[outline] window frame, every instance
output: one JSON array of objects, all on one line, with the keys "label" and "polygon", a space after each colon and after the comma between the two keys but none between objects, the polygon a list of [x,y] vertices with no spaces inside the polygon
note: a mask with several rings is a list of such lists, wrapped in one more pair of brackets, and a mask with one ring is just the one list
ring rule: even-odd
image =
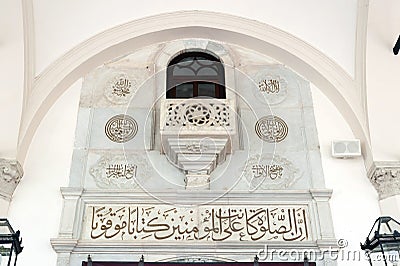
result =
[{"label": "window frame", "polygon": [[[225,82],[225,71],[224,67],[219,59],[214,56],[204,52],[186,52],[179,55],[172,59],[168,65],[167,72],[167,78],[166,99],[184,99],[200,97],[209,98],[226,99]],[[198,60],[197,58],[205,58],[199,60],[206,60],[215,62],[217,76],[197,75],[174,75],[173,72],[176,65],[182,62],[186,62],[184,60],[191,57],[195,57],[193,61]],[[184,84],[192,84],[192,97],[177,97],[176,91],[178,86]],[[203,84],[202,83],[214,85],[214,97],[209,96],[205,95],[199,95],[199,84]]]}]

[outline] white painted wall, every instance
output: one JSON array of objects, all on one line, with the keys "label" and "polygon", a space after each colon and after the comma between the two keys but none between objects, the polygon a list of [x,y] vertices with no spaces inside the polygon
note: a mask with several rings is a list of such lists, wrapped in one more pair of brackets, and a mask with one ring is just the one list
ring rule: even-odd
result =
[{"label": "white painted wall", "polygon": [[400,55],[395,56],[392,51],[394,45],[400,33],[400,22],[398,10],[400,10],[400,1],[394,0],[371,0],[370,4],[367,45],[367,83],[368,111],[374,160],[378,161],[387,160],[400,160],[400,143],[399,139],[400,125],[399,121],[400,111],[399,107],[400,91]]},{"label": "white painted wall", "polygon": [[357,0],[309,0],[299,1],[283,0],[279,1],[269,0],[230,1],[226,0],[222,1],[205,0],[201,2],[172,0],[168,1],[158,0],[141,2],[125,0],[112,1],[100,0],[93,0],[81,1],[77,0],[67,1],[37,0],[34,4],[34,11],[37,61],[36,68],[37,74],[44,70],[48,65],[73,47],[94,35],[112,27],[133,20],[157,14],[182,10],[205,10],[231,14],[260,21],[284,30],[304,40],[319,49],[333,59],[350,74],[354,75],[354,58],[356,22]]},{"label": "white painted wall", "polygon": [[16,154],[17,140],[22,107],[23,81],[24,73],[23,56],[22,9],[20,1],[9,0],[5,0],[0,2],[0,96],[0,114],[2,126],[0,141],[0,158],[15,158]]},{"label": "white painted wall", "polygon": [[24,166],[25,175],[15,192],[9,210],[9,220],[15,230],[21,230],[24,249],[18,259],[18,265],[56,265],[56,255],[50,244],[50,238],[57,237],[59,228],[62,204],[60,188],[68,185],[70,165],[72,154],[81,84],[80,79],[63,95],[51,109],[40,126],[34,138]]},{"label": "white painted wall", "polygon": [[[369,181],[367,176],[362,158],[348,159],[336,159],[331,157],[331,141],[338,139],[353,139],[354,137],[348,125],[332,103],[315,86],[311,86],[316,120],[321,150],[322,161],[326,183],[326,187],[333,189],[333,194],[330,202],[336,238],[339,239],[344,239],[348,242],[348,246],[344,251],[359,251],[363,254],[360,249],[359,243],[364,241],[376,218],[380,216],[380,211],[377,192]],[[367,265],[365,261],[343,261],[339,260],[340,265]]]},{"label": "white painted wall", "polygon": [[382,215],[386,216],[390,216],[396,220],[399,221],[400,219],[400,195],[394,195],[396,196],[392,196],[385,199],[380,200],[380,206],[382,214]]}]

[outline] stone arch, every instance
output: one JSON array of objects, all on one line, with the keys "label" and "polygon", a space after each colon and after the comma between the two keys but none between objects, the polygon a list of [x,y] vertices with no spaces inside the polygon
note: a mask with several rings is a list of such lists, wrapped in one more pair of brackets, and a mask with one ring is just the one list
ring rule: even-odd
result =
[{"label": "stone arch", "polygon": [[18,147],[18,159],[23,163],[33,137],[40,123],[50,108],[62,94],[78,79],[94,68],[109,60],[151,44],[185,38],[201,38],[232,43],[246,47],[260,53],[270,56],[288,66],[313,83],[330,99],[341,113],[351,128],[355,136],[363,142],[363,153],[367,167],[372,160],[368,130],[364,113],[362,109],[362,99],[358,98],[354,80],[340,67],[328,57],[310,45],[288,33],[260,22],[227,14],[204,11],[179,11],[149,17],[129,22],[112,28],[96,35],[75,47],[65,54],[42,72],[36,79],[33,89],[35,93],[30,95],[25,106],[21,123]]}]

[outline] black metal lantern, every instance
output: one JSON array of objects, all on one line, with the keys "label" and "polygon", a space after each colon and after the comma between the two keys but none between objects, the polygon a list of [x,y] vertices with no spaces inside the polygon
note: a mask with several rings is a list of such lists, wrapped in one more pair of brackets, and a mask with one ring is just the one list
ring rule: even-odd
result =
[{"label": "black metal lantern", "polygon": [[11,226],[8,220],[4,218],[0,218],[0,266],[7,266],[16,265],[17,259],[18,254],[22,252],[23,247],[21,246],[22,240],[20,237],[20,231],[15,232]]},{"label": "black metal lantern", "polygon": [[382,253],[382,256],[386,266],[387,264],[387,257],[390,252],[396,251],[400,256],[399,246],[400,248],[400,223],[388,216],[384,216],[378,218],[375,222],[364,244],[360,243],[361,249],[365,251],[369,259],[370,265],[372,265],[371,254],[374,253]]}]

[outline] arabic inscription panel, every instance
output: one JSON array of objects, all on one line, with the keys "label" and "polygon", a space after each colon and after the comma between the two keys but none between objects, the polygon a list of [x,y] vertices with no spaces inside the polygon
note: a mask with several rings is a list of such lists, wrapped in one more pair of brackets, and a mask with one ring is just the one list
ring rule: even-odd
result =
[{"label": "arabic inscription panel", "polygon": [[236,241],[254,242],[259,241],[284,241],[288,242],[297,241],[309,241],[313,240],[309,219],[308,207],[304,205],[218,206],[179,207],[168,205],[93,205],[86,208],[85,223],[82,238],[92,240],[119,240],[146,241],[195,242],[200,241],[213,242]]}]

